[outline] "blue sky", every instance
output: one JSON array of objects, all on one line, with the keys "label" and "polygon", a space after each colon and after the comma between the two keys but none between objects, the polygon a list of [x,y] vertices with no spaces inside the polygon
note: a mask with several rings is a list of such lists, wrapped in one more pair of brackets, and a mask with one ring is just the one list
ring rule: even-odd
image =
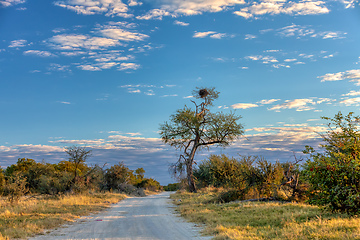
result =
[{"label": "blue sky", "polygon": [[94,153],[88,164],[113,164],[122,161],[132,169],[144,167],[147,177],[154,177],[163,184],[173,181],[168,173],[168,165],[177,159],[178,152],[161,143],[157,132],[160,124],[178,109],[190,104],[192,90],[197,86],[214,87],[221,93],[212,110],[225,112],[234,111],[242,117],[246,137],[241,138],[225,149],[217,148],[199,153],[196,158],[201,160],[211,153],[222,153],[230,155],[260,155],[272,161],[292,161],[294,152],[298,157],[306,144],[317,146],[320,142],[317,132],[323,132],[325,125],[320,116],[334,116],[338,111],[359,113],[360,97],[360,6],[357,0],[293,0],[128,0],[74,0],[52,1],[0,0],[0,166],[5,167],[16,162],[21,156],[54,163],[66,158],[63,147],[74,145],[90,147]]}]

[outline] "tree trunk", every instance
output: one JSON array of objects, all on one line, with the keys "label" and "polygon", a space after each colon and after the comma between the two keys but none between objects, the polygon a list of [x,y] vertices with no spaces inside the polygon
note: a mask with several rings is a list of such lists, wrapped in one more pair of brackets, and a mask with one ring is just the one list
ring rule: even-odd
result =
[{"label": "tree trunk", "polygon": [[187,171],[187,178],[190,192],[195,193],[197,192],[193,175],[193,163],[195,155],[198,145],[200,138],[199,136],[196,136],[193,147],[192,148],[191,153],[186,163]]},{"label": "tree trunk", "polygon": [[192,167],[193,159],[188,159],[187,164],[187,178],[189,189],[190,192],[195,193],[197,192],[194,179],[193,176],[193,169]]}]

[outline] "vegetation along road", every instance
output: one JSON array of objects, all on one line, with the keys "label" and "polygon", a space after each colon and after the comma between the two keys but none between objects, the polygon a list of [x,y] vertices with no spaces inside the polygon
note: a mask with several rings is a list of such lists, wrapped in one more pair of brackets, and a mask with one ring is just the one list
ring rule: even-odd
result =
[{"label": "vegetation along road", "polygon": [[58,229],[48,234],[31,238],[31,240],[54,239],[165,239],[211,239],[207,237],[201,237],[199,233],[199,229],[192,224],[187,222],[176,216],[171,208],[173,207],[169,198],[170,192],[165,192],[141,198],[137,197],[132,198],[128,198],[114,205],[108,210],[95,215],[91,215],[86,217],[81,218],[75,223]]}]

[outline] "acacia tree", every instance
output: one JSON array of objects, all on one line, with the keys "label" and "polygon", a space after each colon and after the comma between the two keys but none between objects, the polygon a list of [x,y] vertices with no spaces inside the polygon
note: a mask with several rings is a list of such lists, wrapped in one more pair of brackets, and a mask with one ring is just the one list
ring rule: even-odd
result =
[{"label": "acacia tree", "polygon": [[171,165],[174,175],[180,175],[186,170],[187,180],[190,192],[196,192],[196,188],[193,175],[193,170],[194,158],[197,151],[210,146],[210,145],[227,146],[239,136],[243,134],[243,126],[237,122],[241,117],[232,112],[228,113],[218,112],[213,113],[208,109],[213,105],[213,101],[218,98],[219,92],[215,91],[215,88],[196,88],[193,92],[193,96],[197,99],[201,99],[200,104],[194,101],[190,101],[194,104],[194,109],[190,108],[185,105],[185,107],[176,111],[176,113],[170,116],[170,121],[160,125],[160,134],[163,142],[183,151],[177,162]]},{"label": "acacia tree", "polygon": [[71,146],[65,148],[65,152],[69,155],[69,162],[73,164],[73,168],[74,176],[72,183],[74,186],[77,182],[79,173],[81,172],[80,167],[85,164],[86,159],[90,157],[91,155],[91,150],[87,150],[85,147]]}]

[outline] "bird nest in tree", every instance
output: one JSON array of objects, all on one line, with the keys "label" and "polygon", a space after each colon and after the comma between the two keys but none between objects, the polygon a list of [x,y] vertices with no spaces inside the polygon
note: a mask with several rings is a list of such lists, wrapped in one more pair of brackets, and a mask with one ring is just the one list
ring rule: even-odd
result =
[{"label": "bird nest in tree", "polygon": [[210,93],[205,89],[201,89],[200,88],[199,93],[200,98],[204,98]]}]

